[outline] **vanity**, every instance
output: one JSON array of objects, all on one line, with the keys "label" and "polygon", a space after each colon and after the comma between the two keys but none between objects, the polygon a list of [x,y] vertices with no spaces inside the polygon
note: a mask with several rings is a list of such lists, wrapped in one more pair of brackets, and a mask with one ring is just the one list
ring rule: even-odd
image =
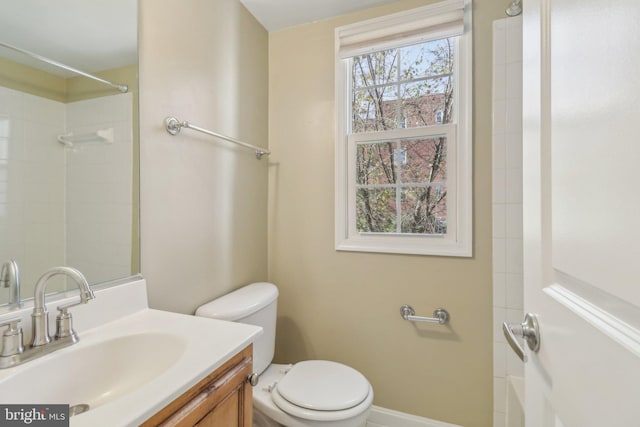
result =
[{"label": "vanity", "polygon": [[[250,381],[252,370],[252,343],[262,332],[260,327],[148,309],[145,280],[140,277],[136,280],[94,288],[96,298],[89,303],[73,308],[74,322],[80,342],[17,366],[0,370],[0,401],[4,404],[66,404],[80,408],[79,413],[70,418],[70,426],[191,426],[251,426],[252,391]],[[25,308],[0,315],[0,323],[10,317],[20,317],[24,326],[30,324],[31,307],[26,304]],[[77,294],[46,302],[49,312],[54,313],[57,306],[78,300]],[[25,339],[31,333],[24,327]]]},{"label": "vanity", "polygon": [[248,346],[193,387],[142,424],[142,427],[167,426],[225,426],[252,427],[252,392],[249,378],[252,374],[252,346]]}]

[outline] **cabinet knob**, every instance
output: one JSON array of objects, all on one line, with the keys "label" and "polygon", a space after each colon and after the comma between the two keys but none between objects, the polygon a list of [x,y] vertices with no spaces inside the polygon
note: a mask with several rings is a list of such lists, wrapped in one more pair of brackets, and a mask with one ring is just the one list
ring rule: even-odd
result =
[{"label": "cabinet knob", "polygon": [[259,376],[258,374],[254,372],[247,376],[247,379],[250,385],[254,387],[259,384]]}]

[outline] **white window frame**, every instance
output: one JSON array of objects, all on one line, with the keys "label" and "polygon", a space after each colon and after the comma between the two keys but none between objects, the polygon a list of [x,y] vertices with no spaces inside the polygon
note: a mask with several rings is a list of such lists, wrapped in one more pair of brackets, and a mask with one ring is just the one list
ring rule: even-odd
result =
[{"label": "white window frame", "polygon": [[[472,257],[472,59],[471,0],[448,0],[442,2],[342,27],[336,28],[335,87],[336,130],[335,147],[335,249],[341,251],[372,252],[467,257]],[[463,6],[464,31],[457,41],[456,49],[457,73],[454,77],[456,84],[456,123],[417,128],[401,128],[383,132],[350,133],[351,59],[340,52],[342,39],[356,40],[358,49],[367,48],[371,51],[407,46],[421,41],[401,42],[393,37],[380,41],[374,39],[381,34],[414,34],[418,24],[424,22],[438,24],[438,17]],[[422,137],[426,138],[447,135],[447,234],[441,235],[382,233],[358,233],[355,224],[356,177],[355,172],[356,143],[394,140]],[[435,36],[424,40],[448,37],[439,35],[436,29]],[[367,45],[367,37],[372,41],[373,45]]]}]

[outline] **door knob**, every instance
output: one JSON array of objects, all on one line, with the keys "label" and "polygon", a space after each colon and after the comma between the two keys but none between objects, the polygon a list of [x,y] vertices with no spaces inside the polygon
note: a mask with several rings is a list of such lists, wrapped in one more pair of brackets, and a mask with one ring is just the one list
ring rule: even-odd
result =
[{"label": "door knob", "polygon": [[540,340],[538,323],[536,315],[532,313],[527,313],[523,322],[518,324],[503,323],[503,332],[510,346],[522,361],[526,362],[527,358],[524,350],[516,338],[517,335],[525,339],[530,350],[534,352],[538,352],[540,345]]}]

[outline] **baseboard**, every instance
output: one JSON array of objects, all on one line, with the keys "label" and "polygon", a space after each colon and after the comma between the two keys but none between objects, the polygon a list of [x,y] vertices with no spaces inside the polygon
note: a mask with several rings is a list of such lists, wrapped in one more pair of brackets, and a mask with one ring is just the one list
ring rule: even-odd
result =
[{"label": "baseboard", "polygon": [[462,427],[457,425],[408,414],[380,407],[374,405],[372,408],[367,421],[367,427]]}]

